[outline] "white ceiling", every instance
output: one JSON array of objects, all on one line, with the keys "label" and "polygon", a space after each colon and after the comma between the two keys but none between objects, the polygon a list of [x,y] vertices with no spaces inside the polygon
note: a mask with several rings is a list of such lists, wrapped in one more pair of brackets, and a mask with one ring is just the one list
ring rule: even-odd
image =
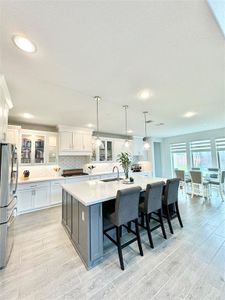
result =
[{"label": "white ceiling", "polygon": [[[154,122],[148,126],[149,135],[163,137],[223,127],[225,126],[225,40],[205,1],[158,1],[1,1],[0,33],[1,43],[1,72],[5,74],[15,107],[10,112],[10,118],[22,121],[21,114],[27,112],[36,116],[29,122],[50,125],[63,124],[67,125],[84,126],[88,123],[95,123],[95,104],[91,96],[100,95],[103,99],[100,105],[100,131],[116,133],[124,133],[124,116],[122,105],[129,104],[128,114],[129,128],[134,130],[134,134],[143,134],[144,128],[143,110],[149,110],[150,118],[156,122],[164,122],[165,126],[157,127]],[[16,48],[10,38],[16,33],[24,34],[36,43],[38,50],[35,54],[26,54]],[[143,88],[152,89],[153,97],[146,101],[140,101],[136,95]],[[199,114],[189,119],[185,119],[180,116],[188,111],[194,111]]]}]

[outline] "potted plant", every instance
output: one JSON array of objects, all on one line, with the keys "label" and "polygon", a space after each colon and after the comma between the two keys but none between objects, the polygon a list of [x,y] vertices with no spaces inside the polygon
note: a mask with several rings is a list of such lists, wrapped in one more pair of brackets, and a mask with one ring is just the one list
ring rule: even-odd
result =
[{"label": "potted plant", "polygon": [[130,155],[126,152],[121,152],[118,156],[117,162],[118,161],[122,167],[124,171],[125,177],[125,179],[128,179],[129,169],[131,165],[132,161],[131,162]]}]

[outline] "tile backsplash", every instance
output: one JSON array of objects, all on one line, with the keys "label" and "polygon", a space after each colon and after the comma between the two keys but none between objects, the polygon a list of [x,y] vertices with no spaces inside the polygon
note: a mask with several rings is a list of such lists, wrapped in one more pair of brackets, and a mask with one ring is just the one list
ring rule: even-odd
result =
[{"label": "tile backsplash", "polygon": [[61,170],[66,169],[72,169],[79,168],[83,168],[86,163],[87,165],[90,161],[90,157],[88,156],[59,156],[58,163],[59,167],[60,165]]},{"label": "tile backsplash", "polygon": [[[121,172],[123,170],[122,169],[118,162],[96,163],[90,161],[90,157],[86,156],[60,156],[58,159],[58,165],[49,165],[29,166],[20,166],[19,169],[19,177],[23,177],[23,173],[25,169],[30,171],[30,178],[49,177],[59,175],[61,174],[63,169],[73,169],[82,168],[85,172],[90,173],[90,170],[88,168],[89,165],[94,165],[95,167],[92,172],[92,174],[102,173],[107,172],[112,172],[113,166],[117,165],[119,168]],[[53,170],[55,166],[59,166],[60,168],[60,172],[56,174],[57,173]]]}]

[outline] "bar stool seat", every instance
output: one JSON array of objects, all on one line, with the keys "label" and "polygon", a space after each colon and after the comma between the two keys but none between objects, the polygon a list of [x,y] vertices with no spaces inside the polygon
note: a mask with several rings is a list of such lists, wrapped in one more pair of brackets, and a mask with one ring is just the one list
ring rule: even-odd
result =
[{"label": "bar stool seat", "polygon": [[[134,188],[129,188],[121,190],[118,190],[115,203],[115,208],[113,212],[107,212],[105,217],[113,226],[108,228],[104,231],[104,235],[106,235],[117,247],[121,269],[124,270],[124,264],[123,260],[122,249],[127,246],[136,241],[137,241],[139,249],[140,255],[143,256],[143,253],[140,236],[138,224],[138,209],[141,187],[132,187]],[[128,230],[136,236],[124,244],[121,244],[121,237],[122,225]],[[116,229],[116,241],[107,232],[113,229]],[[135,231],[129,229],[127,225],[124,225],[130,222],[135,222]]]}]

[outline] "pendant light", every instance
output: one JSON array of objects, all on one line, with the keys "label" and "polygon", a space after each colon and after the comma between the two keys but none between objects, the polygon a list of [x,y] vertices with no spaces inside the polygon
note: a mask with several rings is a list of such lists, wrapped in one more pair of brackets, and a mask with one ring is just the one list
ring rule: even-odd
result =
[{"label": "pendant light", "polygon": [[95,141],[97,147],[99,147],[102,143],[102,142],[99,136],[99,101],[102,99],[98,96],[95,96],[94,99],[96,102],[96,110],[97,126],[97,137]]},{"label": "pendant light", "polygon": [[124,105],[123,107],[125,112],[125,125],[126,139],[124,144],[127,149],[130,145],[130,143],[128,137],[127,121],[127,113],[128,105]]},{"label": "pendant light", "polygon": [[144,145],[143,145],[145,150],[148,150],[150,147],[150,145],[147,140],[147,129],[146,125],[147,123],[146,116],[148,113],[149,112],[145,111],[142,113],[144,114],[144,118],[145,132],[145,137],[143,139]]}]

